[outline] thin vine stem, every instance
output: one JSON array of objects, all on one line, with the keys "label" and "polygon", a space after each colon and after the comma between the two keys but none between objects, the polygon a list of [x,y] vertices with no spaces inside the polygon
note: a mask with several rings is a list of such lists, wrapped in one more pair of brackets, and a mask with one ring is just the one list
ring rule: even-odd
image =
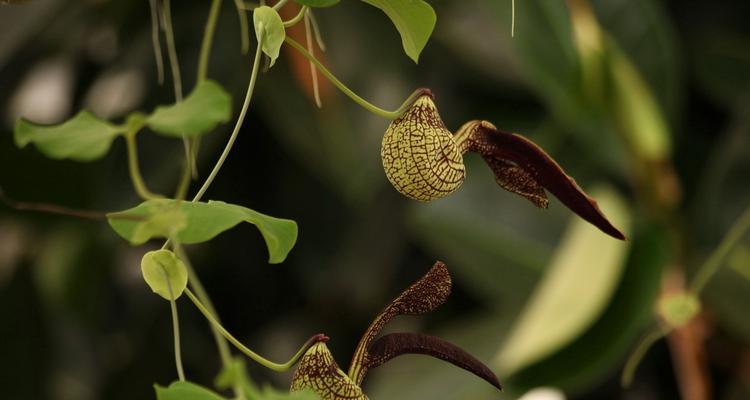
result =
[{"label": "thin vine stem", "polygon": [[308,6],[302,6],[300,10],[296,16],[289,20],[283,22],[283,26],[286,28],[292,27],[301,21],[305,15],[308,9]]},{"label": "thin vine stem", "polygon": [[358,95],[338,79],[318,60],[311,54],[300,44],[287,36],[284,40],[289,45],[302,54],[306,58],[313,63],[324,76],[341,91],[355,102],[372,113],[387,119],[392,120],[397,118],[403,114],[414,102],[418,98],[424,94],[424,90],[419,89],[412,93],[402,105],[397,109],[393,111],[385,110],[374,105]]},{"label": "thin vine stem", "polygon": [[281,9],[287,2],[287,0],[279,0],[273,7],[273,9],[277,11]]},{"label": "thin vine stem", "polygon": [[626,362],[621,377],[621,384],[624,388],[630,386],[636,370],[638,366],[651,347],[659,340],[667,335],[672,329],[665,326],[659,326],[647,333],[639,343],[634,351],[631,353]]},{"label": "thin vine stem", "polygon": [[736,244],[750,228],[750,207],[748,207],[735,222],[724,237],[719,245],[712,253],[703,265],[699,269],[692,281],[690,287],[690,291],[697,296],[704,288],[719,269],[726,257]]},{"label": "thin vine stem", "polygon": [[170,297],[170,302],[172,319],[174,343],[175,361],[177,371],[179,380],[183,382],[186,380],[182,361],[179,322],[179,318],[174,293],[166,270],[162,267],[162,271],[164,275],[165,283],[166,281]]},{"label": "thin vine stem", "polygon": [[227,158],[235,142],[243,123],[252,98],[257,77],[259,71],[262,49],[263,35],[259,36],[250,79],[244,101],[239,115],[232,133],[222,153],[213,168],[211,172],[202,185],[194,197],[192,201],[199,201],[213,182]]},{"label": "thin vine stem", "polygon": [[157,70],[157,76],[159,85],[162,85],[164,80],[164,69],[162,57],[161,48],[159,37],[159,29],[158,14],[156,0],[149,0],[151,15],[152,34],[151,35],[152,44]]},{"label": "thin vine stem", "polygon": [[310,346],[317,342],[327,340],[323,335],[315,335],[306,342],[290,360],[284,363],[275,363],[261,356],[250,349],[243,344],[224,328],[212,314],[188,288],[184,292],[193,303],[212,325],[214,325],[225,338],[239,350],[251,359],[257,362],[263,366],[274,371],[281,372],[289,370],[304,354]]},{"label": "thin vine stem", "polygon": [[313,30],[317,44],[321,51],[325,52],[326,48],[325,43],[324,43],[320,29],[314,14],[312,10],[308,10],[307,15],[309,17]]},{"label": "thin vine stem", "polygon": [[[163,0],[162,6],[163,28],[165,34],[172,78],[175,100],[180,103],[183,99],[183,92],[181,74],[175,43],[174,32],[172,25],[171,8],[170,0]],[[194,154],[191,149],[191,141],[183,135],[182,139],[186,161],[185,170],[176,191],[175,197],[179,199],[183,199],[186,193],[189,182],[190,175],[196,176],[197,170]]]},{"label": "thin vine stem", "polygon": [[241,51],[243,55],[249,53],[249,24],[243,1],[241,0],[234,0],[235,7],[238,14],[239,23],[240,27],[241,43]]},{"label": "thin vine stem", "polygon": [[217,24],[219,13],[221,8],[222,0],[212,0],[212,2],[205,28],[199,58],[198,72],[197,74],[198,82],[205,80],[207,76],[207,71],[215,29]]},{"label": "thin vine stem", "polygon": [[[314,64],[310,61],[311,82],[312,82],[314,98],[317,106],[321,109],[322,105],[320,94],[317,70]],[[306,36],[306,40],[307,48],[310,54],[314,56],[313,40],[312,36],[310,20],[309,13],[305,13],[304,18],[304,24]]]},{"label": "thin vine stem", "polygon": [[[204,305],[208,311],[214,315],[218,314],[206,290],[194,269],[187,255],[178,241],[173,246],[174,250],[178,257],[185,265],[188,272],[188,286],[194,290],[197,297]],[[218,350],[222,366],[226,368],[231,364],[232,358],[228,342],[214,324],[209,324],[212,334]],[[245,400],[242,388],[237,382],[232,389],[238,400]],[[166,247],[170,241],[168,240],[162,248]]]},{"label": "thin vine stem", "polygon": [[142,199],[146,200],[162,198],[162,196],[152,193],[147,187],[142,177],[140,170],[138,159],[136,138],[137,130],[133,130],[125,134],[125,136],[127,147],[129,172],[135,191]]}]

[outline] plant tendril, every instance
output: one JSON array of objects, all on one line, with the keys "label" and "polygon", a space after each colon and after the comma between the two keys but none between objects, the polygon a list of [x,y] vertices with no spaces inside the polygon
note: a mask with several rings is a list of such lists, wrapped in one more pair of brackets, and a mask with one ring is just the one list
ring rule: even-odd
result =
[{"label": "plant tendril", "polygon": [[283,26],[286,28],[292,27],[301,21],[309,8],[306,6],[302,6],[300,10],[296,16],[291,19],[283,22]]},{"label": "plant tendril", "polygon": [[[322,108],[322,104],[320,96],[318,77],[317,71],[315,65],[311,62],[309,62],[314,97],[316,104],[318,108]],[[306,35],[307,48],[310,54],[314,56],[313,42],[310,24],[309,13],[305,13],[304,18],[304,24]]]},{"label": "plant tendril", "polygon": [[624,388],[630,386],[636,370],[642,360],[652,346],[659,340],[671,332],[671,328],[664,326],[657,326],[643,337],[633,352],[631,353],[626,362],[621,377],[621,384]]},{"label": "plant tendril", "polygon": [[423,91],[418,89],[409,96],[399,108],[393,111],[388,111],[374,105],[358,95],[338,79],[318,60],[312,55],[300,44],[287,36],[284,41],[291,46],[314,64],[323,75],[335,86],[355,102],[367,110],[384,118],[392,120],[398,118],[402,114],[412,105],[414,101],[422,95]]},{"label": "plant tendril", "polygon": [[161,270],[164,275],[165,282],[166,282],[170,297],[170,301],[172,321],[174,342],[175,362],[179,380],[183,382],[186,380],[185,377],[181,354],[180,333],[178,312],[171,283],[168,275],[165,269],[162,266]]},{"label": "plant tendril", "polygon": [[257,362],[265,367],[274,371],[281,372],[289,370],[302,356],[309,347],[318,342],[328,340],[324,335],[316,335],[312,337],[305,342],[298,351],[291,359],[284,363],[275,363],[259,355],[244,345],[226,330],[187,287],[185,293],[211,324],[215,326],[223,336],[239,350],[253,360]]},{"label": "plant tendril", "polygon": [[164,70],[159,34],[159,29],[158,14],[156,0],[149,0],[151,14],[152,36],[151,34],[152,44],[157,70],[158,83],[162,86],[164,79]]},{"label": "plant tendril", "polygon": [[262,34],[259,37],[249,83],[241,110],[232,133],[223,151],[206,180],[193,198],[193,201],[198,201],[202,198],[206,191],[210,186],[220,170],[229,154],[232,148],[241,128],[251,101],[259,69],[260,61],[262,53],[262,45],[263,39]]}]

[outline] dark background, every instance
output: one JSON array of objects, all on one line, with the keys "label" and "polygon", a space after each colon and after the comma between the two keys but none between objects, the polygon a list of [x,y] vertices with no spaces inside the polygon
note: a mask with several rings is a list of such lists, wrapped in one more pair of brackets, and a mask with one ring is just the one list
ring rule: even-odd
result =
[{"label": "dark background", "polygon": [[[655,323],[654,304],[660,288],[691,278],[750,200],[750,2],[744,1],[591,0],[597,18],[656,99],[656,113],[666,121],[669,150],[649,161],[633,149],[628,122],[617,118],[616,96],[606,80],[592,82],[605,95],[593,96],[571,35],[571,16],[565,4],[549,0],[518,1],[515,38],[510,36],[510,2],[489,0],[433,1],[438,17],[435,33],[416,65],[403,52],[397,32],[380,10],[351,0],[316,12],[327,47],[323,60],[341,79],[373,103],[393,109],[416,87],[431,87],[447,127],[454,129],[467,120],[481,118],[530,137],[551,153],[584,188],[607,186],[625,203],[631,225],[622,271],[590,322],[555,350],[507,381],[509,390],[499,395],[477,378],[441,362],[416,356],[398,359],[370,374],[364,385],[371,398],[514,398],[530,387],[561,387],[571,399],[669,399],[685,396],[689,386],[675,368],[676,340],[658,342],[645,358],[630,389],[618,385],[622,365],[639,338]],[[243,205],[267,214],[297,220],[300,236],[286,263],[268,266],[261,236],[251,225],[238,227],[205,244],[187,248],[227,328],[252,348],[274,360],[285,360],[311,333],[324,332],[340,365],[346,366],[361,333],[378,310],[440,258],[453,272],[454,292],[448,303],[430,315],[397,319],[392,329],[428,332],[458,343],[491,365],[566,236],[573,215],[555,200],[545,212],[496,187],[490,173],[477,157],[467,157],[468,182],[453,196],[424,205],[401,197],[386,181],[379,158],[380,141],[388,122],[363,110],[322,80],[323,108],[318,110],[310,98],[309,71],[305,61],[285,47],[276,66],[260,75],[253,103],[239,138],[221,174],[205,197]],[[16,211],[0,207],[0,399],[153,399],[152,383],[167,384],[175,378],[169,305],[149,291],[140,276],[139,257],[160,243],[132,248],[103,223]],[[139,202],[129,183],[124,143],[119,139],[105,159],[89,163],[48,160],[33,148],[16,149],[12,137],[13,122],[21,115],[38,122],[58,123],[85,107],[108,119],[174,101],[168,73],[165,85],[156,83],[148,1],[69,1],[37,0],[0,8],[0,186],[14,199],[109,211],[128,208]],[[698,341],[686,354],[702,354],[700,383],[710,382],[711,398],[750,399],[750,241],[743,239],[705,290],[701,316],[684,330]],[[236,114],[249,77],[251,59],[239,52],[239,28],[232,2],[224,1],[208,74],[233,94]],[[191,380],[210,386],[220,365],[207,324],[189,302],[179,300],[185,368]],[[172,13],[185,90],[193,87],[208,1],[174,2]],[[143,134],[139,142],[143,173],[153,191],[170,192],[178,178],[182,154],[181,142]],[[232,129],[229,123],[205,137],[199,158],[200,175],[205,178]],[[275,374],[249,362],[252,378],[285,389],[292,373]],[[548,331],[555,332],[557,315],[550,315]],[[585,291],[589,278],[581,275],[578,290]]]}]

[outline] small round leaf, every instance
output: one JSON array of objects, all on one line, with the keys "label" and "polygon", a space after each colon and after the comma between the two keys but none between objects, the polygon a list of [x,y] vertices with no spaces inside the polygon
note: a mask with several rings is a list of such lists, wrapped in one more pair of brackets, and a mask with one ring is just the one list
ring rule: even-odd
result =
[{"label": "small round leaf", "polygon": [[253,19],[256,35],[264,53],[271,59],[270,66],[274,65],[275,61],[279,56],[279,52],[285,38],[285,29],[281,18],[277,11],[270,7],[266,6],[257,7],[253,12]]},{"label": "small round leaf", "polygon": [[154,293],[168,300],[180,298],[187,285],[188,277],[187,270],[183,262],[171,251],[162,249],[146,253],[142,259],[141,266],[142,272],[144,279]]}]

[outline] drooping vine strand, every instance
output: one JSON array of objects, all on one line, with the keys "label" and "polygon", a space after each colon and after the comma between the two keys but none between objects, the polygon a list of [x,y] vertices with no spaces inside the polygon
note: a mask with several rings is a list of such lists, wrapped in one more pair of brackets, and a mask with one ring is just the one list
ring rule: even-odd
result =
[{"label": "drooping vine strand", "polygon": [[286,28],[292,27],[293,26],[300,22],[304,16],[305,16],[308,9],[308,6],[304,6],[300,8],[300,10],[296,16],[289,20],[283,22],[283,26]]},{"label": "drooping vine strand", "polygon": [[169,292],[173,330],[175,361],[178,377],[180,381],[185,381],[185,375],[182,361],[181,352],[179,318],[174,295],[170,279],[165,269],[161,268],[164,275],[164,283],[165,281]]},{"label": "drooping vine strand", "polygon": [[321,334],[316,335],[312,337],[305,342],[298,351],[291,359],[284,363],[275,363],[261,356],[250,349],[243,344],[226,330],[206,308],[189,289],[185,289],[185,293],[188,297],[207,319],[212,324],[220,331],[223,336],[239,350],[251,359],[257,362],[265,367],[274,371],[281,372],[289,370],[302,356],[311,346],[318,342],[327,340],[327,337]]},{"label": "drooping vine strand", "polygon": [[151,16],[151,25],[152,33],[151,37],[157,71],[157,77],[159,85],[163,84],[164,78],[164,69],[161,50],[161,47],[159,39],[159,31],[158,14],[156,0],[149,0]]},{"label": "drooping vine strand", "polygon": [[[174,37],[174,31],[172,26],[171,7],[170,0],[163,0],[162,7],[162,26],[165,33],[168,57],[170,64],[174,93],[176,102],[181,102],[183,98],[182,82],[181,75]],[[191,141],[183,135],[182,139],[185,155],[186,162],[183,173],[175,193],[175,198],[180,199],[184,199],[188,188],[191,176],[197,176],[197,170],[195,154],[191,149]]]},{"label": "drooping vine strand", "polygon": [[[309,64],[310,67],[311,79],[313,89],[313,93],[316,104],[319,109],[323,106],[321,101],[318,78],[317,70],[314,64],[311,61]],[[306,12],[304,16],[304,23],[306,38],[306,42],[307,48],[310,54],[314,56],[313,40],[312,36],[310,19],[309,12]]]},{"label": "drooping vine strand", "polygon": [[[212,315],[218,315],[212,301],[209,296],[183,248],[178,241],[173,246],[175,252],[178,257],[184,264],[188,272],[188,285],[195,293],[197,297]],[[220,360],[223,367],[226,368],[230,365],[232,357],[228,343],[214,324],[209,323],[210,328],[219,353]],[[233,391],[239,400],[244,400],[243,390],[238,382],[233,385]],[[162,248],[167,247],[167,241]]]},{"label": "drooping vine strand", "polygon": [[138,130],[132,130],[125,134],[125,138],[127,146],[128,159],[129,173],[136,193],[144,200],[162,198],[162,196],[155,194],[148,189],[142,177],[140,170],[138,159],[136,137]]},{"label": "drooping vine strand", "polygon": [[262,49],[263,37],[261,33],[258,38],[258,42],[253,63],[250,80],[248,86],[243,104],[239,115],[232,133],[222,153],[208,176],[194,197],[192,201],[199,201],[210,186],[220,170],[229,154],[232,148],[241,128],[251,101],[260,65],[260,61],[262,54]]},{"label": "drooping vine strand", "polygon": [[385,110],[374,105],[358,95],[338,79],[318,60],[312,55],[300,44],[287,36],[284,40],[289,45],[299,52],[316,66],[325,77],[340,90],[358,104],[372,113],[388,119],[393,120],[402,115],[413,103],[417,99],[424,93],[423,90],[419,89],[412,93],[400,107],[393,111]]},{"label": "drooping vine strand", "polygon": [[247,15],[245,11],[244,4],[242,0],[234,0],[235,7],[238,14],[239,23],[240,27],[241,45],[241,54],[246,55],[249,51],[249,25]]},{"label": "drooping vine strand", "polygon": [[198,72],[197,73],[198,83],[206,79],[207,75],[208,62],[210,58],[211,49],[214,35],[222,2],[222,0],[212,0],[211,7],[204,31],[199,58]]},{"label": "drooping vine strand", "polygon": [[629,387],[631,383],[637,368],[641,361],[653,344],[667,335],[672,330],[667,327],[662,325],[659,325],[647,333],[639,343],[634,351],[631,353],[626,362],[621,375],[621,385],[624,387]]}]

